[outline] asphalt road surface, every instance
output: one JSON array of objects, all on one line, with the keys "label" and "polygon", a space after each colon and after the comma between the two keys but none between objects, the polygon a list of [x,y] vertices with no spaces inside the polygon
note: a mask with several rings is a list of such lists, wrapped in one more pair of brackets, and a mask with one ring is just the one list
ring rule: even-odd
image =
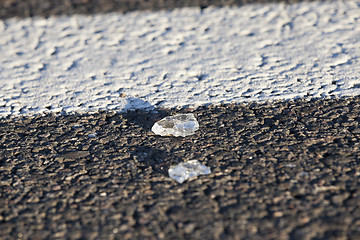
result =
[{"label": "asphalt road surface", "polygon": [[[125,113],[107,112],[98,112],[91,114],[55,115],[44,115],[1,118],[0,126],[0,239],[360,239],[360,96],[355,97],[319,99],[310,101],[302,99],[264,103],[251,103],[203,106],[198,108],[168,109],[159,109],[152,111],[133,111]],[[205,8],[210,2],[216,5],[245,3],[245,1],[89,1],[85,0],[53,1],[38,1],[0,0],[0,17],[4,19],[15,16],[23,17],[39,15],[86,13],[165,8],[196,5]],[[201,125],[195,135],[183,138],[157,136],[150,130],[155,121],[171,114],[193,112]],[[168,167],[189,160],[198,160],[211,168],[212,173],[180,184],[168,177]]]},{"label": "asphalt road surface", "polygon": [[[360,133],[359,126],[360,96],[350,98],[306,101],[301,100],[262,104],[241,104],[201,107],[197,109],[163,110],[149,112],[137,111],[121,114],[106,112],[91,114],[60,116],[54,115],[1,119],[0,124],[1,147],[0,239],[215,239],[360,239],[360,154],[359,147]],[[150,131],[152,124],[163,117],[180,112],[194,112],[200,124],[200,129],[195,135],[184,138],[160,137]],[[211,174],[180,184],[168,177],[167,170],[172,165],[192,159],[196,159],[213,169]]]},{"label": "asphalt road surface", "polygon": [[47,17],[53,15],[89,14],[98,13],[104,13],[116,11],[119,12],[127,12],[137,10],[149,10],[170,9],[182,7],[188,7],[197,6],[204,8],[211,5],[214,6],[220,6],[241,5],[249,3],[276,2],[284,2],[286,3],[299,2],[299,0],[286,0],[282,1],[276,0],[179,0],[101,0],[24,0],[0,0],[0,19],[12,17],[27,17],[40,16]]}]

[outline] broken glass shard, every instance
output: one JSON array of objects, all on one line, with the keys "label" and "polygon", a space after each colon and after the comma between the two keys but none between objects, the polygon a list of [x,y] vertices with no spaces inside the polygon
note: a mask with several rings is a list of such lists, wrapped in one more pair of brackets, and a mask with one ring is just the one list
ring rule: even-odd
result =
[{"label": "broken glass shard", "polygon": [[92,133],[87,136],[90,138],[95,138],[97,135],[97,133]]},{"label": "broken glass shard", "polygon": [[190,178],[190,179],[195,178],[200,175],[206,175],[211,173],[211,169],[208,167],[204,165],[200,164],[200,162],[196,160],[192,160],[190,161],[184,162],[170,168],[168,171],[170,177],[179,183],[183,183],[185,181]]},{"label": "broken glass shard", "polygon": [[83,127],[83,125],[81,125],[77,124],[77,125],[72,126],[72,129],[79,129]]},{"label": "broken glass shard", "polygon": [[163,119],[155,123],[152,128],[152,131],[156,134],[163,136],[176,136],[176,137],[180,136],[184,137],[195,134],[195,131],[199,129],[199,124],[194,115],[195,114],[189,113],[191,114],[180,114],[172,116],[166,117]]}]

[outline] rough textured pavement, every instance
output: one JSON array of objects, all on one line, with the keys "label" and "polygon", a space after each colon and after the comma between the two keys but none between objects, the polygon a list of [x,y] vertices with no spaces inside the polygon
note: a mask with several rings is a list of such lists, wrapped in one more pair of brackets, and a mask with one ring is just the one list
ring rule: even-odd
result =
[{"label": "rough textured pavement", "polygon": [[[207,106],[196,109],[158,110],[149,112],[135,111],[121,114],[112,112],[64,116],[52,115],[10,118],[0,119],[0,239],[360,239],[360,142],[360,96],[351,98],[285,101],[262,104],[255,103],[232,105]],[[155,9],[197,5],[203,7],[210,3],[215,5],[241,3],[246,1],[105,1],[81,0],[46,1],[40,0],[0,0],[0,18],[56,15],[63,14],[126,11],[138,9]],[[181,138],[155,136],[150,130],[154,122],[166,116],[181,112],[194,112],[200,124],[200,130],[193,136]],[[212,174],[179,184],[168,177],[167,171],[171,165],[193,159],[201,161],[212,169]]]},{"label": "rough textured pavement", "polygon": [[[306,101],[301,100],[260,104],[248,104],[209,106],[196,109],[164,110],[149,112],[136,111],[123,114],[103,112],[93,114],[62,116],[53,115],[2,119],[0,123],[0,239],[248,239],[360,239],[360,154],[359,147],[360,133],[359,126],[360,96],[350,98]],[[150,130],[153,123],[163,117],[180,112],[193,112],[198,118],[200,129],[195,135],[185,138],[163,137],[154,135]],[[212,168],[212,174],[179,184],[168,177],[167,170],[172,165],[195,158]]]},{"label": "rough textured pavement", "polygon": [[309,98],[330,96],[339,97],[360,95],[360,0],[354,1],[339,1],[290,4],[251,4],[240,7],[208,8],[201,11],[197,8],[187,8],[170,11],[141,11],[125,14],[97,14],[89,16],[79,15],[45,18],[10,19],[0,22],[0,116],[32,114],[47,112],[81,112],[101,110],[120,110],[157,107],[168,108],[183,106],[197,106],[213,103],[227,103],[260,101],[264,102],[273,99],[293,99],[297,97]]},{"label": "rough textured pavement", "polygon": [[112,12],[114,11],[121,12],[125,12],[137,10],[149,10],[170,9],[182,7],[187,7],[198,6],[204,8],[211,5],[216,6],[240,5],[250,3],[273,2],[299,2],[299,0],[220,0],[55,0],[0,0],[0,19],[12,17],[27,17],[40,16],[47,17],[53,15],[87,14]]}]

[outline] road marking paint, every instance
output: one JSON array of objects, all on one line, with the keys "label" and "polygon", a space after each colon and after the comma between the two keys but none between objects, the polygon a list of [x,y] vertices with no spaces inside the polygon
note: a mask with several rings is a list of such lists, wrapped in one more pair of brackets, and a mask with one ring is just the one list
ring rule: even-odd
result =
[{"label": "road marking paint", "polygon": [[217,103],[260,101],[305,97],[351,96],[360,94],[360,1],[334,1],[291,4],[252,4],[240,7],[208,8],[202,11],[197,8],[186,8],[169,11],[100,14],[89,16],[76,15],[68,17],[10,19],[0,22],[0,116],[52,112],[78,112],[115,109],[120,110],[159,107],[171,107]]}]

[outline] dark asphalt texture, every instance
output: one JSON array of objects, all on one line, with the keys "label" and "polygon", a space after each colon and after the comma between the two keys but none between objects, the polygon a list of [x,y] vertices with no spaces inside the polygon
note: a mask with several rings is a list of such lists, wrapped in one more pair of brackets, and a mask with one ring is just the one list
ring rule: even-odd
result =
[{"label": "dark asphalt texture", "polygon": [[[51,115],[0,119],[0,239],[281,239],[360,239],[360,96],[340,99],[296,100],[261,104],[251,103],[200,107],[196,109],[137,111],[125,113],[104,112],[63,116]],[[183,138],[157,136],[150,131],[154,122],[169,114],[194,112],[200,124],[200,129],[195,135]],[[167,170],[172,165],[192,159],[197,159],[212,169],[212,174],[179,184],[168,177]],[[95,137],[88,136],[95,133]]]},{"label": "dark asphalt texture", "polygon": [[28,17],[39,16],[48,17],[52,15],[90,14],[96,13],[119,12],[127,12],[137,10],[151,10],[172,9],[182,7],[191,7],[198,6],[202,8],[205,8],[211,5],[214,6],[222,6],[241,5],[251,3],[276,2],[282,2],[289,3],[298,2],[301,0],[0,0],[0,19],[4,19],[12,17]]},{"label": "dark asphalt texture", "polygon": [[[280,239],[360,239],[360,113],[360,96],[340,99],[297,100],[262,104],[252,103],[201,107],[197,109],[138,111],[124,113],[104,112],[63,116],[53,115],[0,119],[0,239]],[[239,5],[251,2],[264,2],[267,0],[197,0],[193,1],[157,0],[0,0],[0,18],[81,14],[101,13],[114,11],[123,12],[148,9],[153,10],[190,6],[204,7],[209,6]],[[201,129],[193,136],[182,138],[156,136],[150,130],[154,122],[168,115],[191,112],[197,116]],[[201,161],[212,169],[212,174],[179,184],[168,177],[167,170],[171,165],[194,159]],[[88,136],[95,133],[95,137]]]}]

